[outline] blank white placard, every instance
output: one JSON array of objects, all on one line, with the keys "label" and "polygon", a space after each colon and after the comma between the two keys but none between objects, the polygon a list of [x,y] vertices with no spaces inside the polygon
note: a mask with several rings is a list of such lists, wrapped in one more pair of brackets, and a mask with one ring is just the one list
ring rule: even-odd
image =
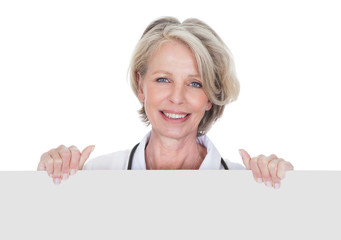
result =
[{"label": "blank white placard", "polygon": [[339,225],[341,194],[340,186],[341,178],[341,171],[300,171],[288,172],[279,191],[254,182],[251,171],[240,171],[82,171],[56,187],[45,172],[0,172],[0,183],[1,195],[0,214],[0,239],[153,239],[340,239]]}]

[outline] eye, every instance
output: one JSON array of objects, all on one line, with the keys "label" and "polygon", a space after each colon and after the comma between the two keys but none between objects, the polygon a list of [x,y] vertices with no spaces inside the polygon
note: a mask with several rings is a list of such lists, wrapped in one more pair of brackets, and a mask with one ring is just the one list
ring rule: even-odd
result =
[{"label": "eye", "polygon": [[157,78],[156,81],[159,82],[168,82],[170,81],[166,78]]},{"label": "eye", "polygon": [[197,88],[202,88],[202,84],[198,82],[192,82],[190,85]]}]

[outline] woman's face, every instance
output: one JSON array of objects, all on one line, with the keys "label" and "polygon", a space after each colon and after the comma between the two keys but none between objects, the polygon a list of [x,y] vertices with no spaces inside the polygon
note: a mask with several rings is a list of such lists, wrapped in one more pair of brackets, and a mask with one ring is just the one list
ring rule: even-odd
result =
[{"label": "woman's face", "polygon": [[178,139],[191,135],[196,136],[197,132],[198,126],[205,112],[211,108],[212,106],[207,97],[202,86],[202,80],[199,73],[196,60],[192,52],[185,44],[175,41],[168,41],[163,44],[149,59],[147,71],[143,80],[138,72],[139,90],[138,98],[144,103],[146,113],[154,131],[163,136],[171,138]]}]

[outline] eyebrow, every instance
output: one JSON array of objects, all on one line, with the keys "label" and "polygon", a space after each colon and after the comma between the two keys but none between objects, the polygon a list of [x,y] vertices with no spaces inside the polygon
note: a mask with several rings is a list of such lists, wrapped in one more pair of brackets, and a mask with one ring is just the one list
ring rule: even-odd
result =
[{"label": "eyebrow", "polygon": [[[161,71],[155,71],[152,75],[158,74],[161,73],[172,76],[173,74],[167,71],[159,70]],[[189,75],[186,77],[191,77],[200,78],[200,75],[196,74],[192,75],[193,74]]]}]

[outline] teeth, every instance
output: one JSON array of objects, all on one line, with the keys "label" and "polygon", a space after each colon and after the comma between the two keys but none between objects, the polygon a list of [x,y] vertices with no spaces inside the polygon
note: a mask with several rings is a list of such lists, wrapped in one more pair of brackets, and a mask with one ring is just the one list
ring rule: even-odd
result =
[{"label": "teeth", "polygon": [[182,115],[183,114],[177,114],[167,113],[163,113],[169,118],[174,119],[178,119],[186,117],[186,114]]}]

